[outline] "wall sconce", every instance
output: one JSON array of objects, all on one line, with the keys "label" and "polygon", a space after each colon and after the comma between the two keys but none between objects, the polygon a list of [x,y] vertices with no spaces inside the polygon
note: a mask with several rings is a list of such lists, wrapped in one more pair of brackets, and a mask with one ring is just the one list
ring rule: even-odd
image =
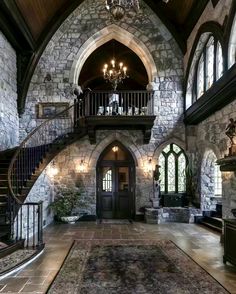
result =
[{"label": "wall sconce", "polygon": [[153,172],[153,167],[152,158],[149,158],[147,164],[146,162],[145,171],[146,173],[150,173]]},{"label": "wall sconce", "polygon": [[44,82],[50,82],[52,79],[51,74],[49,73],[47,73],[44,79]]},{"label": "wall sconce", "polygon": [[85,171],[85,163],[83,159],[82,158],[80,162],[76,167],[77,172],[82,173],[86,172]]},{"label": "wall sconce", "polygon": [[113,146],[112,149],[113,152],[118,152],[118,146]]},{"label": "wall sconce", "polygon": [[59,170],[56,166],[54,161],[52,161],[49,166],[47,170],[49,176],[52,177],[56,176],[59,172]]}]

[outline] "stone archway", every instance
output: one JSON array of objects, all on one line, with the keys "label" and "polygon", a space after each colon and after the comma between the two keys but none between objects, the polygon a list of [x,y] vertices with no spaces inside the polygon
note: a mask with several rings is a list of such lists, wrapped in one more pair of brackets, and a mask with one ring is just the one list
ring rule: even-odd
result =
[{"label": "stone archway", "polygon": [[200,184],[201,190],[201,209],[204,211],[211,211],[216,209],[216,205],[217,201],[214,200],[215,192],[214,193],[215,187],[215,174],[216,162],[217,158],[215,154],[212,150],[206,150],[203,156],[201,167],[201,180]]},{"label": "stone archway", "polygon": [[76,84],[77,84],[80,72],[86,60],[96,49],[110,40],[115,39],[129,48],[141,59],[147,72],[149,83],[153,82],[154,79],[157,75],[157,70],[156,65],[153,58],[145,44],[132,34],[120,27],[114,24],[112,24],[97,32],[86,41],[81,47],[75,58],[71,69],[70,76],[70,82]]},{"label": "stone archway", "polygon": [[135,163],[132,155],[124,145],[118,141],[114,141],[103,150],[99,157],[96,168],[97,174],[96,180],[97,194],[97,216],[101,219],[105,218],[111,219],[115,218],[122,219],[133,219],[135,216]]}]

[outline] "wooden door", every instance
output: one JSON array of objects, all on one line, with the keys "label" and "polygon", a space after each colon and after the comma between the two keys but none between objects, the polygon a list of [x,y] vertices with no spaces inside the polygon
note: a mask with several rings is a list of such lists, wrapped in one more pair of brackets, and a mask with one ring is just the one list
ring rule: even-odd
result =
[{"label": "wooden door", "polygon": [[134,210],[134,166],[132,161],[126,160],[106,160],[106,157],[105,160],[101,160],[97,167],[97,213],[99,218],[115,218],[122,219],[126,218],[129,219],[133,218]]}]

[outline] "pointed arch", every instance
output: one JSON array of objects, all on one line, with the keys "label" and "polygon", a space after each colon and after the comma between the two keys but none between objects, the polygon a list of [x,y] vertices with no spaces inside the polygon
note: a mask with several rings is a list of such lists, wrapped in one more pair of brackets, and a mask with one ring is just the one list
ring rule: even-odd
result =
[{"label": "pointed arch", "polygon": [[101,30],[97,32],[86,41],[81,47],[73,62],[70,74],[70,82],[76,84],[78,83],[78,79],[82,68],[87,58],[99,47],[109,41],[113,39],[123,44],[128,47],[134,52],[136,53],[143,63],[145,68],[147,72],[149,83],[152,82],[157,75],[157,69],[153,58],[145,44],[138,39],[132,34],[118,26],[114,24],[112,24]]}]

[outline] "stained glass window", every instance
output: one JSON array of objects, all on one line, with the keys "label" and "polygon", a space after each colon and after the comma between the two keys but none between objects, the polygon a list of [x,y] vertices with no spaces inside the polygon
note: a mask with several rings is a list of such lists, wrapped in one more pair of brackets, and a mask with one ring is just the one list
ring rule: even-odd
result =
[{"label": "stained glass window", "polygon": [[170,154],[168,158],[168,192],[175,192],[175,158],[173,154]]},{"label": "stained glass window", "polygon": [[182,193],[186,191],[186,180],[185,171],[187,162],[184,152],[180,147],[172,143],[165,147],[159,157],[159,161],[158,162],[160,166],[160,180],[161,191],[165,193]]},{"label": "stained glass window", "polygon": [[186,188],[186,178],[185,174],[186,164],[186,159],[184,154],[183,153],[179,156],[178,161],[178,192],[185,192]]},{"label": "stained glass window", "polygon": [[160,174],[160,178],[159,176],[160,182],[160,188],[163,193],[165,190],[165,158],[162,153],[159,158],[159,162],[160,168],[159,167]]}]

